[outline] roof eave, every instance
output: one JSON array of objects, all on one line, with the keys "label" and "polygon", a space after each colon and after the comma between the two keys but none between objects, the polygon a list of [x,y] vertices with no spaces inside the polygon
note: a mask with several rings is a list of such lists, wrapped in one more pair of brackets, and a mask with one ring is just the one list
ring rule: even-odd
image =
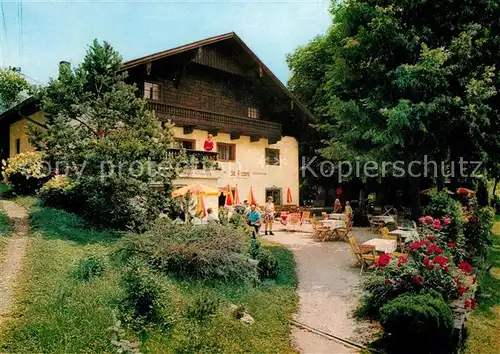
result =
[{"label": "roof eave", "polygon": [[185,45],[181,46],[157,53],[146,56],[126,62],[122,65],[123,70],[127,70],[137,66],[145,64],[149,62],[162,59],[174,55],[178,54],[204,46],[229,39],[235,39],[242,48],[261,66],[263,70],[278,86],[297,106],[308,117],[312,119],[313,115],[273,73],[243,41],[235,32],[230,32],[225,34],[220,35],[201,40]]}]

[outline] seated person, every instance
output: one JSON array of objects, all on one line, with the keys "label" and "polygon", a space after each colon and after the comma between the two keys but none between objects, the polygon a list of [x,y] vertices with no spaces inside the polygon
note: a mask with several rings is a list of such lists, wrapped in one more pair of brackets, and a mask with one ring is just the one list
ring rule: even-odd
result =
[{"label": "seated person", "polygon": [[252,236],[256,239],[259,233],[259,229],[261,225],[261,214],[256,209],[256,204],[252,204],[250,207],[250,211],[247,213],[248,225],[254,227],[254,231],[252,232]]},{"label": "seated person", "polygon": [[219,223],[219,222],[218,218],[214,215],[212,207],[207,209],[207,214],[204,219],[207,223]]}]

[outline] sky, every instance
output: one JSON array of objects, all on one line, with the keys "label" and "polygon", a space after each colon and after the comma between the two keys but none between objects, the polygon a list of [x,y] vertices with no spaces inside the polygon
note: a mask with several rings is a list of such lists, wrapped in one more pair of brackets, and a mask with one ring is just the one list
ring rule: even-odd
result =
[{"label": "sky", "polygon": [[212,36],[234,31],[285,84],[290,74],[286,62],[286,56],[298,46],[306,44],[317,35],[325,32],[332,21],[329,12],[330,0],[166,0],[111,0],[107,1],[85,0],[0,0],[1,66],[21,67],[23,73],[39,84],[43,84],[56,75],[59,61],[65,60],[75,65],[80,63],[87,47],[93,39],[106,40],[116,48],[126,61]]}]

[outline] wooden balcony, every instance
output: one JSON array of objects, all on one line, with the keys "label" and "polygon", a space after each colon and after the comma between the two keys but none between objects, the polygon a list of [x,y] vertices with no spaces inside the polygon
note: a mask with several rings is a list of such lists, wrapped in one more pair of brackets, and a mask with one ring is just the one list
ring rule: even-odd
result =
[{"label": "wooden balcony", "polygon": [[268,138],[271,143],[278,142],[281,138],[281,124],[273,122],[237,116],[233,116],[212,112],[173,105],[150,101],[147,108],[154,111],[158,119],[162,121],[171,120],[174,124],[185,128],[185,132],[188,133],[194,129],[204,130],[216,133],[221,132],[231,134],[231,138],[236,139],[243,135],[250,136],[252,141],[256,141],[260,138]]},{"label": "wooden balcony", "polygon": [[[177,148],[169,148],[167,152],[167,156],[173,158],[177,158],[184,152],[186,156],[189,169],[190,168],[199,169],[203,169],[209,167],[213,167],[216,165],[218,158],[218,152],[211,152],[199,150],[184,150]],[[208,166],[204,166],[205,163]]]}]

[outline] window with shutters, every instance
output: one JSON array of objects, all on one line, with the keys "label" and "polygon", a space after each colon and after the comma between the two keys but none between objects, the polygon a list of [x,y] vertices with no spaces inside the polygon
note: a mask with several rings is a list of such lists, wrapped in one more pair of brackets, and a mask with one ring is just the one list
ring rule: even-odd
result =
[{"label": "window with shutters", "polygon": [[235,161],[236,155],[236,144],[217,143],[217,147],[218,151],[219,154],[218,159],[224,161]]}]

